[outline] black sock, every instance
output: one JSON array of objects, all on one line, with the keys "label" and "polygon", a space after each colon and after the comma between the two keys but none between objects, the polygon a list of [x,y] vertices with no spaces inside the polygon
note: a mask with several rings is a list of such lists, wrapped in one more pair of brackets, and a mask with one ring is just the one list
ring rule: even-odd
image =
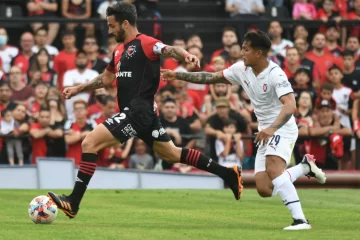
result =
[{"label": "black sock", "polygon": [[91,179],[95,171],[96,167],[97,154],[91,153],[82,153],[82,159],[75,184],[75,185],[72,192],[70,196],[73,201],[79,204],[80,203],[82,198]]},{"label": "black sock", "polygon": [[182,148],[181,156],[180,161],[182,163],[193,166],[197,168],[214,174],[217,175],[226,181],[231,173],[232,173],[231,169],[228,168],[220,165],[216,162],[210,158],[198,151],[198,150]]}]

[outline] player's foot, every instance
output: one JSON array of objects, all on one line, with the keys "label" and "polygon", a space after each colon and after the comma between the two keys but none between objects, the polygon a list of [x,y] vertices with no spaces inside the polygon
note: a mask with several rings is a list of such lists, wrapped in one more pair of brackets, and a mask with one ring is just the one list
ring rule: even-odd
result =
[{"label": "player's foot", "polygon": [[312,177],[316,178],[316,179],[319,183],[324,184],[326,181],[326,177],[324,172],[319,168],[316,165],[314,156],[309,154],[305,154],[301,163],[303,164],[307,164],[308,165],[310,170],[308,174],[304,175],[308,177],[308,178]]},{"label": "player's foot", "polygon": [[283,230],[310,230],[312,228],[308,220],[298,219],[294,219],[294,222],[289,226],[284,228]]},{"label": "player's foot", "polygon": [[241,173],[242,173],[241,167],[237,166],[233,166],[229,168],[234,171],[235,174],[234,177],[231,178],[232,180],[228,182],[228,184],[230,188],[234,194],[234,195],[237,201],[238,200],[241,198],[243,188],[242,181]]},{"label": "player's foot", "polygon": [[67,196],[64,195],[60,196],[52,192],[48,192],[48,195],[51,200],[56,204],[58,208],[64,212],[70,219],[75,217],[79,209],[79,205],[74,203],[72,203],[71,199]]}]

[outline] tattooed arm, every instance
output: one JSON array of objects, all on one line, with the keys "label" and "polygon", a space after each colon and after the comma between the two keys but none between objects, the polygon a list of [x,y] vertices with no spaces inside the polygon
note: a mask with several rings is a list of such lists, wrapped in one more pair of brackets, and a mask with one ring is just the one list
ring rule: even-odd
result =
[{"label": "tattooed arm", "polygon": [[276,129],[276,130],[279,129],[288,122],[295,112],[296,110],[296,104],[295,97],[293,93],[291,93],[281,97],[280,100],[283,104],[283,106],[278,117],[277,118],[271,125],[270,127]]},{"label": "tattooed arm", "polygon": [[180,47],[170,46],[166,46],[162,51],[162,56],[166,57],[170,57],[174,58],[179,61],[184,61],[186,56],[187,55],[189,54],[186,50]]},{"label": "tattooed arm", "polygon": [[90,90],[94,90],[99,88],[103,88],[104,87],[109,86],[114,82],[115,78],[115,74],[107,70],[105,70],[102,74],[98,75],[95,79],[91,80],[90,82],[79,85],[79,92],[85,92]]},{"label": "tattooed arm", "polygon": [[[184,72],[172,72],[166,73],[168,72],[163,71],[163,75],[170,80],[176,79],[199,84],[207,84],[224,83],[228,84],[229,82],[223,77],[222,72],[208,73],[210,72],[194,72],[190,73]],[[171,74],[169,79],[168,74]],[[173,79],[170,78],[174,77],[173,78]]]}]

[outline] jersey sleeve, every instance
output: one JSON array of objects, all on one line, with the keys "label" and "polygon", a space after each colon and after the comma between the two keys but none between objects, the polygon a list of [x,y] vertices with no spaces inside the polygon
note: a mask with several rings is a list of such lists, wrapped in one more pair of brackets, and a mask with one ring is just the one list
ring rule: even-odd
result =
[{"label": "jersey sleeve", "polygon": [[225,79],[231,84],[241,85],[239,84],[241,84],[240,74],[245,71],[245,67],[243,62],[237,62],[228,68],[222,71],[222,74]]},{"label": "jersey sleeve", "polygon": [[114,52],[112,55],[112,58],[108,64],[107,63],[106,70],[111,72],[114,73],[115,73],[114,58]]},{"label": "jersey sleeve", "polygon": [[294,92],[289,81],[288,80],[285,73],[279,68],[275,69],[273,70],[275,71],[270,72],[270,81],[271,87],[273,87],[274,88],[278,98],[280,99],[283,96]]},{"label": "jersey sleeve", "polygon": [[144,52],[148,59],[152,60],[156,60],[159,59],[160,55],[162,52],[166,47],[160,40],[144,35],[143,35],[139,38],[141,41],[141,45]]}]

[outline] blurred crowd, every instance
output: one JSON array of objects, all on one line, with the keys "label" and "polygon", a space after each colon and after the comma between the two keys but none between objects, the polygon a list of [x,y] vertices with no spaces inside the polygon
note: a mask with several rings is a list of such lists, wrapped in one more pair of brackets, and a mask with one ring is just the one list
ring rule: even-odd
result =
[{"label": "blurred crowd", "polygon": [[[116,84],[90,92],[82,93],[68,100],[63,100],[61,92],[63,88],[88,82],[103,71],[112,57],[113,50],[118,44],[113,37],[94,36],[96,28],[91,22],[78,25],[68,24],[60,32],[58,23],[36,23],[31,25],[31,31],[22,33],[18,47],[8,45],[9,36],[6,29],[0,27],[0,146],[1,150],[0,163],[13,165],[36,164],[37,157],[64,157],[73,158],[78,166],[81,159],[81,142],[89,131],[118,112]],[[292,164],[298,163],[305,153],[312,153],[322,169],[343,170],[355,169],[355,138],[360,136],[359,113],[360,83],[360,60],[359,27],[341,28],[338,24],[342,19],[360,19],[360,0],[313,1],[297,0],[291,6],[294,19],[321,19],[325,23],[314,33],[310,33],[305,25],[295,25],[292,39],[284,39],[281,23],[275,20],[270,21],[268,26],[249,26],[250,30],[255,27],[265,28],[272,40],[272,48],[267,57],[282,67],[293,87],[298,107],[295,116],[298,124],[300,137],[294,149]],[[245,169],[253,169],[257,149],[251,137],[257,132],[257,120],[248,96],[241,87],[223,84],[207,85],[194,84],[176,80],[169,83],[161,80],[156,100],[163,127],[177,146],[199,149],[224,166],[240,165]],[[211,72],[220,71],[241,60],[241,45],[237,29],[227,25],[219,37],[224,47],[213,52],[210,58],[206,59],[200,35],[176,36],[169,45],[182,47],[201,60],[201,68],[185,64],[170,58],[162,59],[162,68],[184,72],[207,71]],[[101,151],[98,155],[98,166],[113,168],[129,168],[192,172],[198,170],[182,164],[170,164],[162,160],[152,152],[141,139],[131,139],[126,142]],[[27,4],[28,15],[46,18],[54,17],[60,9],[64,18],[89,18],[92,13],[91,7],[96,3],[98,17],[105,18],[106,7],[116,1],[82,0],[29,0]],[[225,9],[233,17],[257,16],[264,12],[264,3],[260,0],[226,0]],[[126,0],[136,3],[140,12],[151,12],[154,16],[161,17],[156,8],[157,0]],[[84,28],[85,38],[77,38],[77,28]],[[267,0],[266,4],[281,5],[282,0]],[[61,48],[51,45],[56,38],[61,39]]]}]

